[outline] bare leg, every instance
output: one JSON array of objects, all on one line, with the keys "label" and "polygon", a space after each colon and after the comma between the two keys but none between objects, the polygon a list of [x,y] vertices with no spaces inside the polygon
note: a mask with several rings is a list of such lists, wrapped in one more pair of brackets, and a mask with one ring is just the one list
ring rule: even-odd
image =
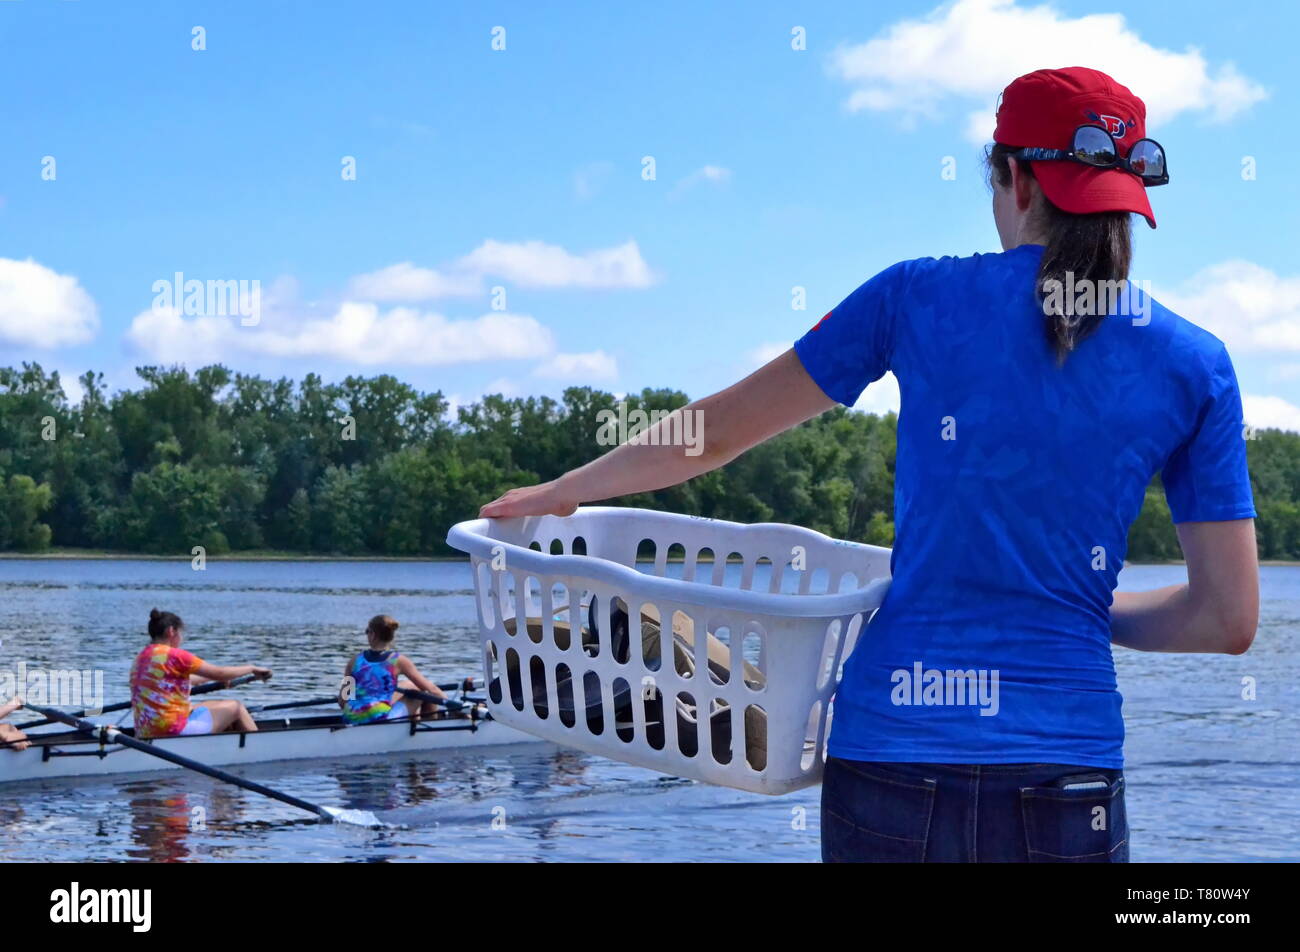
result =
[{"label": "bare leg", "polygon": [[204,702],[195,706],[201,706],[207,708],[211,715],[213,723],[213,733],[219,733],[229,730],[235,730],[247,732],[254,732],[258,730],[256,724],[242,702],[230,699]]},{"label": "bare leg", "polygon": [[418,699],[408,697],[399,692],[402,690],[416,690],[415,684],[405,678],[400,678],[398,684],[399,691],[394,696],[394,705],[400,702],[406,706],[408,716],[414,718],[419,717],[423,718],[431,715],[436,710],[436,706],[427,702],[422,702]]}]

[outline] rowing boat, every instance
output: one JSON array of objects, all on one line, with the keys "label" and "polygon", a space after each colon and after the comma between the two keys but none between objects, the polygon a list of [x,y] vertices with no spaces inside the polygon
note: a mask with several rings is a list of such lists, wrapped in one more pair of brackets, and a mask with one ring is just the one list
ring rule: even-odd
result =
[{"label": "rowing boat", "polygon": [[[347,727],[338,714],[256,718],[258,731],[170,737],[148,742],[153,746],[217,767],[299,760],[374,755],[410,756],[430,752],[543,742],[539,738],[493,721],[482,709],[466,706],[463,711],[438,719],[418,721],[403,719]],[[58,778],[131,774],[180,769],[177,765],[118,744],[106,743],[79,730],[57,730],[28,733],[31,746],[24,750],[0,750],[0,783]],[[133,736],[131,728],[122,728],[122,735]]]}]

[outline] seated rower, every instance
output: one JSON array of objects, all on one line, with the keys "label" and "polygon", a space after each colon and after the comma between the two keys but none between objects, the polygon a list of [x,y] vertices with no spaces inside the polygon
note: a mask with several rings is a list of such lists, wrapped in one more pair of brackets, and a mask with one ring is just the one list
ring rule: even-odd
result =
[{"label": "seated rower", "polygon": [[[23,750],[30,746],[24,733],[15,726],[0,722],[0,741],[10,750]],[[21,698],[16,697],[0,706],[0,721],[23,706],[23,702]]]},{"label": "seated rower", "polygon": [[413,662],[393,649],[398,622],[386,614],[371,618],[366,632],[369,648],[355,655],[345,667],[343,685],[340,691],[340,704],[344,721],[356,725],[381,720],[389,720],[432,715],[438,706],[431,702],[405,697],[400,690],[416,689],[439,698],[446,698],[444,692],[421,675]]},{"label": "seated rower", "polygon": [[144,739],[160,737],[217,733],[232,729],[245,732],[254,732],[258,728],[244,705],[239,700],[227,699],[190,704],[191,685],[211,681],[228,681],[251,673],[264,681],[272,676],[271,670],[254,665],[220,666],[210,664],[180,648],[183,637],[183,622],[176,614],[153,609],[147,626],[151,641],[135,659],[131,676],[132,706],[137,737]]}]

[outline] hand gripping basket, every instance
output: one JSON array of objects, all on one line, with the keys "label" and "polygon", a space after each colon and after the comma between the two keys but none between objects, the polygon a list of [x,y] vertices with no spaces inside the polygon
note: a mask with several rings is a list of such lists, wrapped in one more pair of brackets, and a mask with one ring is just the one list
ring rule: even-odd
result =
[{"label": "hand gripping basket", "polygon": [[839,541],[800,527],[778,524],[749,525],[631,508],[585,507],[566,519],[552,516],[463,522],[450,529],[448,543],[470,554],[490,706],[498,721],[560,744],[671,774],[760,793],[782,794],[820,781],[832,695],[856,638],[888,588],[890,551],[879,547]]}]

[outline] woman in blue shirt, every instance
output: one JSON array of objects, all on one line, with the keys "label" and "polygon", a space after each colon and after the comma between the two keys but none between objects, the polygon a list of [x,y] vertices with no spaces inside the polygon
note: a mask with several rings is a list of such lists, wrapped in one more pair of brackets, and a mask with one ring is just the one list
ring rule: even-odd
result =
[{"label": "woman in blue shirt", "polygon": [[[1127,284],[1133,212],[1156,226],[1145,189],[1169,181],[1163,150],[1146,135],[1142,100],[1101,72],[1078,67],[1029,73],[1004,90],[988,160],[1001,253],[899,262],[867,281],[781,356],[744,380],[691,406],[705,426],[702,454],[652,440],[624,446],[552,482],[512,491],[481,510],[488,517],[570,512],[583,502],[668,487],[725,464],[755,445],[834,406],[854,404],[866,386],[892,370],[900,386],[892,588],[848,661],[838,690],[822,795],[822,857],[832,861],[1127,861],[1128,829],[1123,800],[1123,722],[1110,645],[1153,651],[1241,653],[1249,647],[1258,621],[1258,570],[1240,394],[1224,344]],[[1113,593],[1130,528],[1156,473],[1160,473],[1188,567],[1188,584],[1140,593]],[[980,687],[969,696],[944,689],[955,676]]]}]

